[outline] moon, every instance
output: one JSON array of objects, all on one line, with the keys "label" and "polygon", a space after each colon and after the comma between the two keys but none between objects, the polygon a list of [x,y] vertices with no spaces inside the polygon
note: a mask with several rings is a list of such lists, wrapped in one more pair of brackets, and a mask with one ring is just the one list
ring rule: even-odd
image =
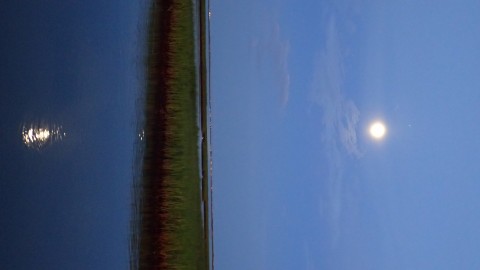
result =
[{"label": "moon", "polygon": [[376,140],[380,140],[383,139],[386,134],[387,129],[386,128],[385,124],[379,121],[376,121],[370,125],[369,131],[372,138]]}]

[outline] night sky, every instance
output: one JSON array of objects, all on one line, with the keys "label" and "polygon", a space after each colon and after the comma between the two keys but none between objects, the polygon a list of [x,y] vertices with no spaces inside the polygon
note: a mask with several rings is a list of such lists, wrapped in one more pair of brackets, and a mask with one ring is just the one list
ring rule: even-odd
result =
[{"label": "night sky", "polygon": [[[211,1],[212,86],[215,241],[215,267],[219,269],[473,269],[480,267],[479,247],[480,205],[480,150],[480,84],[479,80],[480,8],[478,1],[298,1],[282,0],[242,1]],[[368,132],[370,124],[380,119],[387,125],[387,135],[381,140],[373,139]]]}]

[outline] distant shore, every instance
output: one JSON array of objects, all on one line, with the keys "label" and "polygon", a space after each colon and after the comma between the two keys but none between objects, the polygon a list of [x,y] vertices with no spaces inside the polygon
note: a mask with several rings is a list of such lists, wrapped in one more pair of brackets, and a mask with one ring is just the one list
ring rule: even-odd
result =
[{"label": "distant shore", "polygon": [[[138,227],[138,232],[132,232],[133,244],[130,265],[130,269],[210,269],[209,182],[207,115],[207,77],[205,43],[205,1],[199,1],[199,10],[195,10],[191,0],[153,0],[149,14],[148,47],[146,63],[147,78],[145,105],[145,146],[141,181],[140,196],[135,203],[139,211],[133,218]],[[195,49],[194,23],[200,24],[200,68],[195,63]],[[198,140],[197,111],[200,111],[201,133],[203,137],[201,148],[201,169],[199,165]],[[194,22],[193,12],[200,12],[199,18],[200,22]],[[198,93],[200,96],[200,110],[196,109]],[[196,92],[198,80],[200,93]]]}]

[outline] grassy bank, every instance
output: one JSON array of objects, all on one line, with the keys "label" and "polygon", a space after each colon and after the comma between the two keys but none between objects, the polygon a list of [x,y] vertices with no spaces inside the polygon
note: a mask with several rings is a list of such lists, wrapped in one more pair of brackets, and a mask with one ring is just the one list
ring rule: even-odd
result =
[{"label": "grassy bank", "polygon": [[191,0],[153,0],[150,12],[147,65],[147,85],[145,101],[145,144],[141,182],[139,192],[140,196],[133,207],[139,211],[134,218],[137,226],[133,233],[133,247],[131,269],[209,269],[208,229],[204,224],[204,214],[201,204],[209,200],[201,192],[202,181],[200,176],[198,144],[196,76],[194,22],[194,8]]}]

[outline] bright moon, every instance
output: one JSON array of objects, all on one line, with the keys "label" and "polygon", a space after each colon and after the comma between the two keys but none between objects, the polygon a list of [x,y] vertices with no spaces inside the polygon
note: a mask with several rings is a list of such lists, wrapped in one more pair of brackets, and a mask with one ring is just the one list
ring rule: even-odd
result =
[{"label": "bright moon", "polygon": [[386,133],[386,129],[385,125],[381,122],[374,122],[370,127],[369,131],[371,136],[375,139],[379,140],[383,138],[384,137]]}]

